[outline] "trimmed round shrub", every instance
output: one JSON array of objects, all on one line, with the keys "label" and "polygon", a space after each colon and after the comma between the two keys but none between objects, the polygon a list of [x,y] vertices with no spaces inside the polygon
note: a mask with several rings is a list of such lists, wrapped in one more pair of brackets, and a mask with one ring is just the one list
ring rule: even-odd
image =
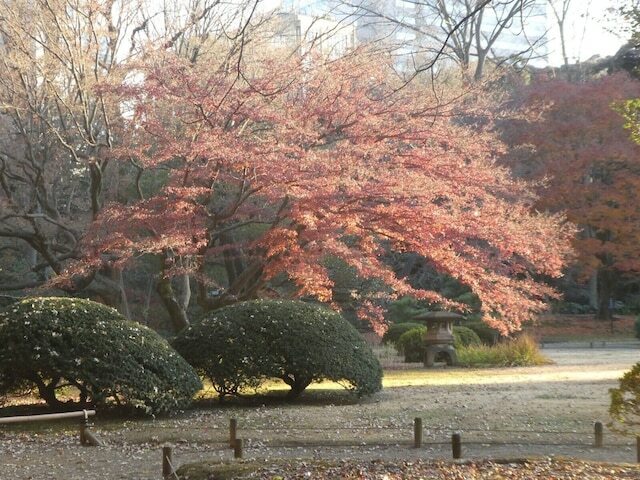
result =
[{"label": "trimmed round shrub", "polygon": [[453,329],[454,343],[454,347],[456,348],[472,346],[476,346],[482,344],[482,342],[478,334],[471,329],[463,326],[454,326]]},{"label": "trimmed round shrub", "polygon": [[60,407],[62,403],[58,397],[61,389],[73,387],[78,390],[80,405],[115,406],[150,414],[166,414],[188,406],[193,396],[201,387],[201,382],[191,366],[159,335],[145,326],[127,320],[112,308],[87,300],[72,298],[28,298],[14,303],[0,311],[0,395],[31,388],[36,389],[44,400],[53,407]]},{"label": "trimmed round shrub", "polygon": [[618,388],[609,389],[611,401],[609,413],[613,421],[611,426],[617,431],[633,434],[640,434],[640,362],[633,366],[631,370],[627,371],[620,380]]},{"label": "trimmed round shrub", "polygon": [[466,327],[471,329],[477,334],[481,341],[483,343],[487,345],[494,345],[497,341],[499,339],[500,335],[498,331],[488,326],[487,324],[480,320],[477,321],[465,323]]},{"label": "trimmed round shrub", "polygon": [[424,360],[425,350],[424,341],[424,337],[427,331],[426,326],[419,326],[410,330],[409,330],[402,334],[396,343],[396,348],[399,353],[404,355],[404,361],[408,363],[411,362],[420,362]]},{"label": "trimmed round shrub", "polygon": [[293,398],[301,394],[310,383],[325,380],[340,382],[348,389],[359,395],[371,394],[381,389],[382,370],[378,361],[355,328],[337,313],[318,305],[300,301],[278,300],[256,300],[236,304],[211,312],[182,331],[173,341],[173,345],[200,374],[210,380],[216,390],[222,396],[240,394],[242,390],[258,387],[267,378],[281,378],[291,389],[288,395]]},{"label": "trimmed round shrub", "polygon": [[397,347],[397,343],[400,337],[405,333],[413,329],[423,327],[421,328],[426,328],[423,324],[415,322],[405,322],[401,323],[395,323],[389,326],[382,338],[382,344],[389,344],[393,345]]}]

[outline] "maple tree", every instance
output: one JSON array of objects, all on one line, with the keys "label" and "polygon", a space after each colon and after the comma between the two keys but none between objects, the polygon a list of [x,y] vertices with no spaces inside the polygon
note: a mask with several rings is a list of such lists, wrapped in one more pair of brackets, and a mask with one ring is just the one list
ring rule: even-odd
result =
[{"label": "maple tree", "polygon": [[[331,282],[322,260],[330,256],[342,259],[363,278],[375,278],[388,285],[390,295],[410,295],[452,308],[457,306],[435,292],[413,288],[381,260],[386,249],[415,252],[430,260],[438,271],[448,273],[472,289],[480,298],[485,321],[506,333],[517,330],[521,323],[541,308],[553,289],[532,279],[532,273],[559,276],[566,257],[569,231],[558,216],[530,212],[532,197],[526,184],[513,178],[493,161],[503,147],[489,132],[465,128],[455,121],[458,102],[445,92],[430,93],[408,84],[399,90],[380,56],[360,51],[326,63],[312,58],[277,60],[267,57],[237,60],[237,68],[212,70],[209,65],[194,64],[162,51],[138,68],[140,81],[128,82],[110,92],[129,109],[121,131],[122,146],[113,151],[123,162],[134,158],[143,168],[168,170],[169,178],[159,192],[129,205],[111,204],[102,211],[85,242],[85,259],[73,271],[89,270],[102,263],[104,255],[118,258],[120,264],[145,253],[164,258],[163,277],[189,273],[198,286],[197,301],[205,311],[248,298],[269,295],[275,281],[286,277],[296,288],[296,294],[331,302]],[[361,316],[369,318],[378,330],[383,330],[381,308],[376,303],[385,294],[380,292],[359,298]],[[184,307],[174,300],[169,282],[164,292],[176,330],[189,323]]]},{"label": "maple tree", "polygon": [[[132,70],[132,65],[144,55],[147,43],[158,44],[193,62],[206,55],[217,45],[214,35],[225,39],[224,47],[232,51],[245,41],[249,28],[235,40],[224,37],[220,31],[231,33],[245,25],[237,19],[253,2],[237,2],[235,11],[212,0],[200,0],[168,6],[142,0],[10,0],[0,2],[0,47],[2,54],[0,84],[0,253],[10,252],[0,271],[0,291],[17,292],[42,286],[62,273],[72,260],[80,258],[80,241],[90,223],[101,211],[105,201],[129,201],[135,189],[128,189],[131,175],[141,181],[142,172],[136,165],[113,162],[112,149],[121,143],[122,110],[105,91],[106,85],[119,85]],[[107,257],[102,265],[64,287],[67,293],[87,295],[116,307],[127,317],[131,316],[122,273]]]},{"label": "maple tree", "polygon": [[519,90],[517,103],[526,109],[527,116],[519,121],[512,121],[508,130],[512,143],[520,146],[518,155],[511,155],[511,161],[522,176],[542,180],[537,208],[554,212],[565,211],[568,219],[577,225],[581,231],[572,242],[579,256],[578,263],[585,278],[595,275],[598,283],[598,317],[604,319],[611,318],[610,304],[616,284],[623,275],[640,273],[640,146],[633,142],[615,105],[640,95],[640,83],[621,73],[599,79],[578,83],[556,80],[534,83]]}]

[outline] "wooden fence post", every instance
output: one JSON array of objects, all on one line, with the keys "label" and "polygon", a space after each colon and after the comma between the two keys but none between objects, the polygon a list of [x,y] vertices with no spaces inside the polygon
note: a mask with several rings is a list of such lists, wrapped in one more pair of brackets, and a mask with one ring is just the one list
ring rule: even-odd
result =
[{"label": "wooden fence post", "polygon": [[239,459],[243,458],[243,439],[236,439],[234,445],[234,458]]},{"label": "wooden fence post", "polygon": [[636,449],[637,463],[640,463],[640,436],[637,436],[636,439]]},{"label": "wooden fence post", "polygon": [[89,429],[89,422],[88,418],[89,414],[87,410],[83,410],[84,416],[81,422],[80,427],[80,444],[83,446],[104,446],[103,442],[92,432]]},{"label": "wooden fence post", "polygon": [[418,417],[417,416],[414,420],[414,448],[420,448],[422,445],[422,437],[423,433],[422,418]]},{"label": "wooden fence post", "polygon": [[169,478],[169,476],[174,475],[173,463],[172,450],[172,445],[167,445],[162,447],[162,471],[163,479]]},{"label": "wooden fence post", "polygon": [[460,459],[462,456],[462,452],[461,435],[458,433],[454,433],[451,438],[452,448],[453,459]]},{"label": "wooden fence post", "polygon": [[229,424],[229,438],[230,436],[229,444],[230,448],[234,449],[236,444],[237,434],[237,419],[233,418],[231,418]]},{"label": "wooden fence post", "polygon": [[603,424],[600,422],[595,422],[594,426],[595,440],[595,447],[599,447],[598,448],[603,446]]}]

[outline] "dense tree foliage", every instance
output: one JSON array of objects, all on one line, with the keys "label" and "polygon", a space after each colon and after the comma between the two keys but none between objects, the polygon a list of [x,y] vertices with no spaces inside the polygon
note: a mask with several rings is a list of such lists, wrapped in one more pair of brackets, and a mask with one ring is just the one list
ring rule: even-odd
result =
[{"label": "dense tree foliage", "polygon": [[[238,77],[237,72],[212,71],[164,54],[140,68],[141,82],[124,84],[111,92],[132,110],[123,127],[124,146],[117,153],[123,161],[133,158],[147,169],[168,169],[171,177],[157,194],[126,206],[112,204],[99,216],[86,243],[86,260],[75,272],[89,270],[101,264],[105,254],[125,262],[143,253],[165,256],[165,276],[189,272],[199,283],[198,300],[206,310],[263,294],[269,283],[283,276],[291,281],[300,296],[311,295],[326,303],[332,300],[332,282],[322,260],[329,255],[343,260],[363,278],[374,278],[387,285],[392,295],[409,295],[455,308],[437,292],[414,288],[380,259],[386,249],[415,252],[474,291],[482,303],[483,319],[507,333],[544,306],[545,298],[554,292],[532,279],[531,272],[558,277],[566,254],[567,233],[556,217],[529,212],[529,188],[493,162],[503,146],[489,133],[462,128],[449,118],[457,112],[455,107],[438,107],[449,94],[431,95],[413,86],[397,89],[385,66],[364,51],[329,62],[257,60],[246,68],[252,77]],[[360,314],[380,323],[379,292],[359,298]],[[232,264],[223,282],[213,281],[209,273],[215,263]],[[263,226],[250,239],[237,234],[247,225]],[[175,261],[180,257],[190,257],[190,265]]]},{"label": "dense tree foliage", "polygon": [[211,381],[214,387],[221,395],[241,394],[243,390],[258,388],[267,378],[280,378],[291,388],[289,397],[298,397],[308,385],[325,379],[343,383],[345,387],[360,395],[375,393],[381,388],[382,370],[378,361],[353,326],[337,313],[318,305],[298,301],[276,300],[257,300],[234,304],[210,313],[181,332],[173,342],[176,349],[204,376]]},{"label": "dense tree foliage", "polygon": [[[38,285],[83,294],[117,307],[126,316],[150,320],[154,300],[164,308],[176,332],[188,325],[190,316],[244,300],[267,296],[310,296],[371,322],[378,333],[385,329],[381,306],[405,295],[440,308],[467,309],[469,303],[443,293],[440,283],[416,281],[415,269],[398,267],[406,259],[474,294],[473,302],[485,321],[507,335],[540,310],[555,292],[538,279],[562,275],[570,232],[560,217],[530,211],[535,199],[529,186],[495,163],[506,147],[490,132],[493,119],[456,84],[400,80],[392,53],[362,47],[338,57],[324,58],[312,49],[291,51],[278,47],[271,22],[248,1],[231,6],[208,1],[161,7],[155,2],[88,0],[19,0],[0,4],[0,27],[5,74],[0,79],[0,99],[4,108],[0,131],[0,261],[12,265],[0,272],[0,290],[19,292]],[[533,1],[509,1],[498,4],[428,6],[442,31],[453,42],[441,49],[468,70],[477,56],[475,78],[484,76],[484,60],[509,26],[537,12]],[[494,31],[486,30],[488,17],[497,20]]]},{"label": "dense tree foliage", "polygon": [[633,142],[624,126],[624,119],[614,107],[618,103],[640,95],[640,84],[623,73],[577,84],[559,80],[534,83],[518,91],[518,101],[528,109],[526,117],[522,122],[512,122],[508,128],[513,144],[521,147],[511,152],[510,159],[518,174],[541,181],[536,209],[565,212],[568,219],[579,227],[579,233],[572,242],[579,256],[579,266],[584,277],[595,275],[597,280],[600,318],[609,318],[612,293],[622,275],[640,272],[639,254],[640,236],[640,146]]},{"label": "dense tree foliage", "polygon": [[[107,203],[126,203],[154,192],[166,179],[165,171],[145,171],[134,157],[118,163],[114,152],[125,140],[121,134],[126,107],[106,93],[106,86],[120,85],[125,78],[136,78],[136,66],[151,49],[160,47],[194,63],[207,56],[208,68],[214,69],[232,52],[240,50],[255,28],[246,27],[252,18],[244,12],[253,2],[239,2],[233,6],[209,0],[186,2],[157,2],[150,0],[12,0],[0,2],[0,52],[2,57],[0,83],[0,235],[0,290],[20,294],[33,287],[52,286],[69,294],[87,296],[118,308],[124,316],[162,324],[148,312],[165,313],[156,304],[172,286],[165,276],[158,276],[164,257],[147,256],[134,265],[123,276],[122,265],[106,254],[93,269],[75,275],[72,282],[56,282],[60,274],[75,260],[82,258],[82,240],[91,223]],[[188,305],[190,297],[189,278],[174,275],[173,285],[178,303]]]},{"label": "dense tree foliage", "polygon": [[193,396],[202,386],[192,368],[156,333],[146,327],[126,320],[114,309],[87,300],[70,298],[28,298],[5,307],[0,314],[0,395],[35,387],[41,397],[52,407],[61,407],[59,392],[64,389],[79,394],[79,405],[109,406],[135,410],[148,414],[164,414],[174,412],[189,405]]}]

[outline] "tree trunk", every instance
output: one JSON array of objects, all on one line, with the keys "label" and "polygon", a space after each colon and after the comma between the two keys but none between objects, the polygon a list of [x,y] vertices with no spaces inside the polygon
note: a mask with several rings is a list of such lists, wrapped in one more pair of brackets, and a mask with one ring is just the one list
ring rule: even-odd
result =
[{"label": "tree trunk", "polygon": [[190,324],[186,310],[176,297],[171,281],[170,277],[162,276],[157,283],[156,289],[164,305],[168,312],[175,332],[178,333]]},{"label": "tree trunk", "polygon": [[483,76],[484,72],[484,68],[486,59],[486,54],[487,53],[478,51],[478,55],[477,62],[474,74],[474,80],[477,82],[481,80]]},{"label": "tree trunk", "polygon": [[611,303],[615,278],[613,272],[607,269],[601,269],[598,273],[598,310],[596,318],[600,320],[606,320],[611,321],[611,329],[613,332],[613,313],[611,309]]},{"label": "tree trunk", "polygon": [[81,291],[88,293],[91,297],[100,302],[110,306],[118,310],[125,318],[130,318],[129,308],[122,282],[122,274],[109,267],[105,267],[92,278],[81,279],[82,283],[74,285],[74,289],[69,292],[74,293]]},{"label": "tree trunk", "polygon": [[598,276],[597,272],[594,272],[589,281],[589,304],[592,309],[598,310],[599,306],[598,299]]},{"label": "tree trunk", "polygon": [[60,380],[59,378],[52,379],[48,384],[42,379],[38,375],[38,377],[32,379],[37,386],[40,397],[50,406],[54,408],[59,408],[63,406],[63,402],[57,399],[56,394],[56,388]]},{"label": "tree trunk", "polygon": [[291,390],[287,394],[287,399],[295,399],[299,397],[304,391],[313,379],[302,376],[293,374],[285,374],[282,378],[285,383],[291,387]]},{"label": "tree trunk", "polygon": [[145,297],[144,305],[142,313],[142,317],[145,325],[148,325],[150,306],[151,308],[151,298],[153,289],[154,281],[153,276],[150,276],[149,279],[147,290]]},{"label": "tree trunk", "polygon": [[[178,292],[177,297],[178,301],[183,309],[187,311],[189,306],[191,297],[191,293],[190,276],[185,273],[178,276],[177,279]],[[189,258],[180,257],[180,263],[184,269],[188,267]]]},{"label": "tree trunk", "polygon": [[124,287],[124,281],[122,272],[122,268],[109,268],[110,277],[114,282],[117,286],[118,291],[117,294],[117,308],[124,317],[130,320],[131,319],[131,315],[125,288]]},{"label": "tree trunk", "polygon": [[[233,284],[247,267],[243,253],[239,248],[234,247],[223,250],[223,259],[229,285]],[[220,241],[222,245],[231,245],[237,242],[234,235],[230,233],[220,234]]]}]

